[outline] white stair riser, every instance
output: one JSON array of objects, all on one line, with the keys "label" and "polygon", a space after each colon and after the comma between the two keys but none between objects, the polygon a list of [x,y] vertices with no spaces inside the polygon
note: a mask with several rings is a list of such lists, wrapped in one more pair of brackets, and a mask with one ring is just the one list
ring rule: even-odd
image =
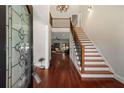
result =
[{"label": "white stair riser", "polygon": [[[95,49],[83,49],[86,51],[98,51]],[[73,47],[76,48],[76,46]],[[75,50],[76,50],[76,49],[75,48]]]},{"label": "white stair riser", "polygon": [[98,51],[95,49],[85,49],[85,51]]},{"label": "white stair riser", "polygon": [[[83,59],[88,60],[100,60],[104,58],[100,57],[86,57]],[[78,56],[75,58],[79,60],[79,57]],[[78,55],[77,52],[76,55]]]},{"label": "white stair riser", "polygon": [[83,59],[88,60],[86,59],[94,60],[98,60],[96,59],[100,60],[98,59],[104,59],[101,57],[86,57]]},{"label": "white stair riser", "polygon": [[82,43],[82,45],[94,45],[91,43]]},{"label": "white stair riser", "polygon": [[99,55],[99,53],[83,53],[86,55]]},{"label": "white stair riser", "polygon": [[85,48],[96,48],[93,46],[85,46]]},{"label": "white stair riser", "polygon": [[[102,60],[104,58],[100,57],[86,57],[83,59],[88,60]],[[105,64],[104,62],[96,62],[98,61],[94,62],[91,62],[87,61],[89,62],[85,61],[85,63],[90,63],[95,64],[99,63],[100,64],[104,63]],[[79,57],[78,56],[75,58],[79,60]],[[78,55],[78,53],[75,54]]]},{"label": "white stair riser", "polygon": [[111,70],[107,67],[85,67],[84,70],[87,71],[108,71]]},{"label": "white stair riser", "polygon": [[104,62],[84,62],[85,65],[99,65],[106,64]]},{"label": "white stair riser", "polygon": [[111,74],[82,74],[81,77],[84,78],[112,78],[115,77]]}]

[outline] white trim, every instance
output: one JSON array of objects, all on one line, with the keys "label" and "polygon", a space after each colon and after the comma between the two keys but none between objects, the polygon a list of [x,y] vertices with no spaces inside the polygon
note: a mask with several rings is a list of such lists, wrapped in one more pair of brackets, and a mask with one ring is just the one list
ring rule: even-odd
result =
[{"label": "white trim", "polygon": [[48,69],[49,67],[50,62],[49,59],[50,61],[49,56],[49,34],[48,25],[45,26],[45,32],[44,30],[45,34],[45,69]]},{"label": "white trim", "polygon": [[119,74],[114,74],[114,78],[120,82],[124,84],[124,78],[118,75]]}]

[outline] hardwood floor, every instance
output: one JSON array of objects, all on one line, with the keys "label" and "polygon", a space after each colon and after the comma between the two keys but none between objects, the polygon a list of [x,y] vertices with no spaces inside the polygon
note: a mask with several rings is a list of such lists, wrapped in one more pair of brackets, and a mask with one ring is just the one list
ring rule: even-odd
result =
[{"label": "hardwood floor", "polygon": [[68,54],[67,56],[66,54],[65,56],[61,54],[52,54],[52,58],[51,63],[49,70],[47,70],[37,69],[37,73],[39,74],[42,79],[42,82],[40,84],[36,84],[35,80],[34,82],[33,80],[33,87],[36,88],[124,88],[124,85],[117,81],[118,80],[112,79],[81,79],[78,73],[73,64],[69,58]]}]

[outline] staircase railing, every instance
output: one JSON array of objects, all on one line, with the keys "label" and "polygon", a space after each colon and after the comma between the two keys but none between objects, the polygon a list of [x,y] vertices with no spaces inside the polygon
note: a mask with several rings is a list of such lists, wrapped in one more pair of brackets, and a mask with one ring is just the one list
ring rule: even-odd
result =
[{"label": "staircase railing", "polygon": [[85,58],[84,60],[84,54],[85,50],[83,49],[85,49],[84,45],[81,44],[83,43],[81,43],[77,34],[74,28],[75,28],[72,23],[71,18],[70,19],[70,28],[72,35],[72,37],[74,41],[75,46],[76,54],[78,57],[78,61],[81,62],[77,64],[81,67],[81,71],[83,71],[84,62]]}]

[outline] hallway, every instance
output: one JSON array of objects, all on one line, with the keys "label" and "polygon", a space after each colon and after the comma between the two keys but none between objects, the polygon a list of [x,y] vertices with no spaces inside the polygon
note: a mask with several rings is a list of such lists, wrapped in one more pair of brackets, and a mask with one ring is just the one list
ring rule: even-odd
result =
[{"label": "hallway", "polygon": [[101,88],[99,87],[106,88],[120,88],[124,87],[124,85],[114,79],[81,79],[78,73],[73,64],[69,58],[69,56],[67,55],[64,56],[60,54],[52,54],[52,58],[51,63],[49,70],[45,70],[37,69],[37,73],[39,74],[42,79],[42,82],[40,84],[36,84],[35,80],[33,83],[33,87],[36,88]]}]

